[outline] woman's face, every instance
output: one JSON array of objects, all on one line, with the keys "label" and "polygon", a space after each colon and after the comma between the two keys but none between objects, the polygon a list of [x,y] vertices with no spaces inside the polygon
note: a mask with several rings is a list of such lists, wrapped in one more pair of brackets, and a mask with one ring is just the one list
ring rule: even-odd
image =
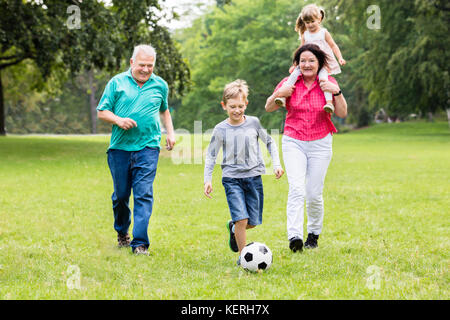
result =
[{"label": "woman's face", "polygon": [[304,51],[300,56],[300,60],[299,62],[302,75],[306,78],[314,78],[317,76],[319,67],[319,62],[317,58],[312,52],[308,51]]}]

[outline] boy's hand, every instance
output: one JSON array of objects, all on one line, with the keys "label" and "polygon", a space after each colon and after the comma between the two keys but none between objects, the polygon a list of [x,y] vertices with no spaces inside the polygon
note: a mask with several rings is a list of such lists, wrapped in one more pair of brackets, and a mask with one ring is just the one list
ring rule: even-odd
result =
[{"label": "boy's hand", "polygon": [[278,168],[274,170],[274,171],[276,178],[276,179],[280,179],[284,173],[284,170],[282,168]]},{"label": "boy's hand", "polygon": [[204,187],[204,193],[206,197],[211,198],[212,198],[210,194],[213,190],[212,187],[212,183],[210,182],[205,182]]}]

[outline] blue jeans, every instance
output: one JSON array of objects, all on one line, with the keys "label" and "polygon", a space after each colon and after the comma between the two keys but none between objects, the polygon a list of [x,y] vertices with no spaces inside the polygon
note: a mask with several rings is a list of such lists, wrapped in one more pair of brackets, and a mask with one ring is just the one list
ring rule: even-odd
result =
[{"label": "blue jeans", "polygon": [[225,189],[228,204],[231,216],[233,222],[248,219],[248,225],[256,226],[262,223],[263,204],[264,200],[263,188],[261,176],[254,176],[256,177],[242,178],[236,178],[222,177],[222,183]]},{"label": "blue jeans", "polygon": [[152,212],[153,198],[153,182],[155,178],[160,149],[147,147],[139,151],[128,151],[113,149],[108,149],[108,163],[114,183],[114,191],[112,195],[112,200],[114,216],[114,228],[119,234],[123,235],[127,234],[131,221],[131,212],[129,206],[129,199],[131,194],[131,190],[133,190],[134,207],[133,212],[134,219],[133,234],[133,239],[130,244],[133,250],[137,247],[142,245],[148,248],[149,244],[148,233],[147,229]]}]

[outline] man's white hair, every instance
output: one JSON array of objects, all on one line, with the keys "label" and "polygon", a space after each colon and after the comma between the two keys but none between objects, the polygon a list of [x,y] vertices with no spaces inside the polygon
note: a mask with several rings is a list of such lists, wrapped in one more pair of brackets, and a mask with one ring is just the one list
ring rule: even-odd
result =
[{"label": "man's white hair", "polygon": [[156,63],[156,52],[154,48],[150,45],[145,44],[141,44],[136,46],[135,45],[131,59],[132,59],[134,62],[137,55],[140,51],[142,51],[146,54],[150,56],[154,57]]}]

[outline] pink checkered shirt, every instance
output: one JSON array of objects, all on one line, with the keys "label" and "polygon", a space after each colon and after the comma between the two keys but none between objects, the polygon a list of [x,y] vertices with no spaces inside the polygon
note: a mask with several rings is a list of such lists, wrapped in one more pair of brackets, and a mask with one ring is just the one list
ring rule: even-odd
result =
[{"label": "pink checkered shirt", "polygon": [[[324,94],[319,85],[318,79],[313,83],[309,89],[305,85],[302,76],[300,76],[295,86],[292,96],[286,99],[286,106],[287,112],[284,130],[284,135],[288,136],[295,139],[305,141],[311,141],[321,139],[330,134],[338,132],[331,120],[331,115],[323,110],[323,106],[327,103]],[[284,78],[277,86],[273,92],[277,91],[288,78]],[[329,81],[337,84],[336,80],[329,75]]]}]

